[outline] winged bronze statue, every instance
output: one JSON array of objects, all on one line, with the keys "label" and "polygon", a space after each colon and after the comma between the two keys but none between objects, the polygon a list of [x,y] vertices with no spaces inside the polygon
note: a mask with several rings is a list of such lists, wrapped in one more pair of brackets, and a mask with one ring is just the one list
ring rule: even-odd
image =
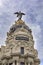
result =
[{"label": "winged bronze statue", "polygon": [[26,14],[24,13],[23,13],[21,11],[13,13],[18,15],[16,16],[20,19],[23,17],[21,16]]}]

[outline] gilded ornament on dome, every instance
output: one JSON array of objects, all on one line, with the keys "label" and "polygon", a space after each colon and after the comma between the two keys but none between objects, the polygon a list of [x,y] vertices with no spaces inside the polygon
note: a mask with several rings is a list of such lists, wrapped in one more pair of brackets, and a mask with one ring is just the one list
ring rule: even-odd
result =
[{"label": "gilded ornament on dome", "polygon": [[18,20],[15,22],[18,26],[19,24],[23,24],[25,23],[21,20]]}]

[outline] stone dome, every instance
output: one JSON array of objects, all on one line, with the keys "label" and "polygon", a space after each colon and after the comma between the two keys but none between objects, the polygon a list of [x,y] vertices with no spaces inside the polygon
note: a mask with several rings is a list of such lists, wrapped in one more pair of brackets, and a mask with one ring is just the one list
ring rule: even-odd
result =
[{"label": "stone dome", "polygon": [[9,31],[9,35],[10,34],[14,32],[19,28],[23,28],[30,32],[31,34],[31,29],[29,29],[29,28],[25,23],[23,20],[18,20],[14,22],[16,23],[12,25]]}]

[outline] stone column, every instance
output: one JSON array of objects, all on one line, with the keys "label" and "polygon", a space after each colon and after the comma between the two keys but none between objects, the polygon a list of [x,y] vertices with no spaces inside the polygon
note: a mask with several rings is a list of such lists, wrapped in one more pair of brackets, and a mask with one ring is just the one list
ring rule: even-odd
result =
[{"label": "stone column", "polygon": [[[19,65],[19,61],[16,61],[16,65]],[[15,61],[14,61],[12,65],[15,65]]]},{"label": "stone column", "polygon": [[28,62],[28,65],[30,65],[30,62]]},{"label": "stone column", "polygon": [[20,65],[19,62],[20,61],[17,61],[17,65]]},{"label": "stone column", "polygon": [[7,64],[9,65],[9,63]]},{"label": "stone column", "polygon": [[6,63],[3,64],[6,65]]},{"label": "stone column", "polygon": [[26,65],[26,61],[25,60],[25,65]]},{"label": "stone column", "polygon": [[34,65],[39,65],[40,64],[40,60],[38,59],[37,60],[36,59],[34,63],[36,64]]},{"label": "stone column", "polygon": [[12,65],[15,65],[15,63],[14,61]]},{"label": "stone column", "polygon": [[3,63],[1,64],[3,65]]},{"label": "stone column", "polygon": [[31,64],[34,65],[34,63]]},{"label": "stone column", "polygon": [[39,65],[39,63],[34,63],[37,65]]}]

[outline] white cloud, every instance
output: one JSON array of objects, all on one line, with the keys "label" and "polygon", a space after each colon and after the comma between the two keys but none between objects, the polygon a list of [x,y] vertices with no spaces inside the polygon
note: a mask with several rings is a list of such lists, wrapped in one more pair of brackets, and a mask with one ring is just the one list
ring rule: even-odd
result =
[{"label": "white cloud", "polygon": [[33,38],[35,41],[35,48],[37,48],[37,44],[41,37],[41,30],[40,25],[34,24],[32,27],[33,34]]},{"label": "white cloud", "polygon": [[0,6],[4,5],[3,4],[3,1],[1,0],[0,1]]},{"label": "white cloud", "polygon": [[0,46],[3,45],[5,45],[5,38],[1,38],[0,36]]},{"label": "white cloud", "polygon": [[32,30],[33,39],[35,42],[34,41],[35,48],[37,48],[37,44],[39,41],[40,39],[41,41],[41,35],[42,37],[41,33],[41,29],[40,25],[39,25],[35,23],[31,24],[33,23],[29,23],[29,25],[27,24]]},{"label": "white cloud", "polygon": [[1,28],[1,23],[0,25],[0,30]]},{"label": "white cloud", "polygon": [[[38,52],[39,54],[40,59],[43,60],[43,46],[42,46],[39,51],[41,52]],[[40,57],[40,55],[41,55],[41,56]]]}]

